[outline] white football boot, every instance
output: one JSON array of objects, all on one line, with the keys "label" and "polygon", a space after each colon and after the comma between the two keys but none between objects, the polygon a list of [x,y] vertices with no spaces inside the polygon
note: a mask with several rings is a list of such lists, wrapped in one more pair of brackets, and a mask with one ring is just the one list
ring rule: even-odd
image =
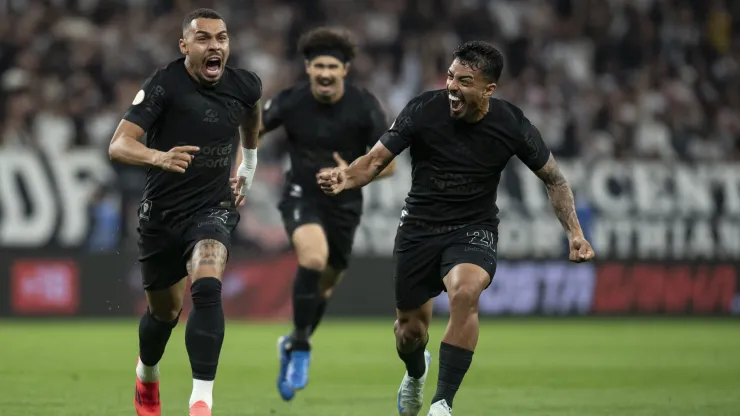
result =
[{"label": "white football boot", "polygon": [[427,416],[451,416],[451,409],[447,404],[446,400],[443,399],[436,402],[431,405],[430,410]]},{"label": "white football boot", "polygon": [[424,384],[430,367],[431,359],[431,353],[425,349],[424,356],[426,367],[424,373],[420,379],[416,379],[408,375],[407,371],[404,376],[398,392],[397,403],[398,412],[400,416],[417,416],[423,406]]}]

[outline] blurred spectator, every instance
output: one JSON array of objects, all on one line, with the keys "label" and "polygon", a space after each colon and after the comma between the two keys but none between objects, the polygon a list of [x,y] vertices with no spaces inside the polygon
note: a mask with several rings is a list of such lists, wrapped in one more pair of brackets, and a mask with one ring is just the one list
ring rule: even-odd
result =
[{"label": "blurred spectator", "polygon": [[[180,18],[194,7],[214,7],[225,16],[231,33],[232,65],[248,67],[262,76],[265,100],[303,76],[303,61],[294,51],[297,38],[305,29],[322,24],[346,26],[352,30],[362,49],[351,70],[351,80],[369,87],[381,100],[392,118],[412,96],[425,89],[443,87],[452,49],[462,41],[480,39],[493,42],[505,52],[507,63],[497,95],[520,106],[541,131],[557,156],[592,158],[647,158],[667,161],[730,160],[740,157],[740,32],[733,18],[740,15],[740,1],[724,0],[301,0],[0,0],[0,148],[33,148],[59,153],[81,146],[92,146],[104,152],[111,134],[142,81],[158,67],[179,56]],[[141,175],[117,166],[126,211],[134,209],[142,183]],[[260,159],[266,176],[279,183],[280,152]]]}]

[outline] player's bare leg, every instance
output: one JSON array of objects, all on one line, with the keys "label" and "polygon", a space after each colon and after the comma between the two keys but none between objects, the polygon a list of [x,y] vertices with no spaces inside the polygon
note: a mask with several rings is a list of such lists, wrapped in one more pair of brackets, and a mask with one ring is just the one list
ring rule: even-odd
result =
[{"label": "player's bare leg", "polygon": [[292,234],[292,242],[296,252],[298,261],[298,268],[293,287],[293,318],[294,326],[293,331],[289,336],[279,338],[278,343],[280,365],[277,385],[281,397],[285,400],[290,400],[294,397],[295,391],[305,388],[308,382],[308,372],[311,358],[310,338],[321,303],[320,284],[321,277],[326,268],[329,249],[323,228],[317,224],[305,224],[298,227]]},{"label": "player's bare leg", "polygon": [[191,277],[192,308],[188,318],[185,337],[187,351],[190,360],[193,377],[193,388],[189,402],[191,416],[210,416],[213,403],[213,387],[225,331],[225,325],[221,294],[222,285],[221,280],[228,256],[228,252],[225,246],[217,240],[207,239],[198,242],[194,247],[188,266],[188,272]]},{"label": "player's bare leg", "polygon": [[448,416],[455,396],[472,361],[473,354],[478,341],[479,329],[478,308],[480,295],[490,282],[489,274],[479,266],[471,264],[457,264],[443,280],[448,293],[450,305],[450,318],[440,347],[438,384],[429,415],[434,416]]},{"label": "player's bare leg", "polygon": [[174,285],[163,289],[145,291],[148,307],[140,321],[139,330],[139,356],[136,369],[137,376],[134,402],[136,411],[138,416],[161,416],[161,406],[159,392],[159,368],[158,364],[163,355],[172,330],[177,324],[182,307],[186,284],[186,278]]},{"label": "player's bare leg", "polygon": [[311,335],[313,336],[324,315],[329,300],[333,294],[335,288],[342,280],[345,274],[343,270],[336,270],[329,265],[327,265],[321,277],[319,284],[319,293],[320,295],[317,304],[313,322],[311,328]]},{"label": "player's bare leg", "polygon": [[425,349],[428,342],[428,330],[432,316],[433,301],[429,300],[419,309],[407,311],[397,310],[397,319],[394,326],[397,352],[406,367],[406,372],[398,391],[397,404],[399,415],[404,416],[417,416],[423,405],[423,389],[431,359],[431,354]]}]

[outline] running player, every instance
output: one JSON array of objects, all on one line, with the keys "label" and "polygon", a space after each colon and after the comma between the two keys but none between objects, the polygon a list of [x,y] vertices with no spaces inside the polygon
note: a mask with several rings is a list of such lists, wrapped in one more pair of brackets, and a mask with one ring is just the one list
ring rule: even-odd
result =
[{"label": "running player", "polygon": [[[161,416],[158,364],[181,312],[188,276],[191,280],[192,309],[187,322],[185,341],[192,369],[193,387],[189,403],[191,416],[210,416],[213,403],[212,391],[224,335],[224,318],[221,300],[221,280],[228,256],[232,232],[240,219],[236,208],[251,183],[257,163],[256,149],[261,115],[259,100],[261,96],[261,80],[255,73],[226,66],[229,55],[229,38],[224,21],[218,13],[209,9],[199,9],[187,15],[182,24],[183,36],[179,43],[183,57],[158,70],[144,83],[114,134],[109,149],[110,159],[123,163],[147,167],[146,185],[139,209],[139,259],[148,307],[139,324],[139,357],[136,370],[135,409],[139,416]],[[237,131],[241,139],[242,163],[238,169],[239,197],[234,200],[229,179]],[[146,145],[140,142],[146,133]]]},{"label": "running player", "polygon": [[319,174],[318,182],[326,193],[333,195],[365,186],[404,149],[409,148],[412,162],[412,185],[402,212],[394,249],[397,316],[395,324],[396,347],[406,369],[397,397],[398,413],[403,416],[417,416],[423,405],[423,389],[431,358],[427,349],[428,329],[432,316],[432,299],[445,290],[449,295],[451,314],[439,351],[439,372],[437,388],[428,416],[450,416],[454,397],[471,363],[478,338],[478,302],[480,294],[490,283],[495,273],[498,217],[495,203],[500,174],[512,156],[518,157],[544,182],[553,208],[569,239],[571,261],[582,262],[594,258],[594,251],[584,237],[576,213],[571,189],[537,130],[517,107],[503,100],[493,98],[503,66],[503,55],[489,43],[474,41],[463,44],[455,51],[449,68],[446,89],[424,92],[410,101],[390,128],[368,154],[357,159],[347,168],[326,169]]}]

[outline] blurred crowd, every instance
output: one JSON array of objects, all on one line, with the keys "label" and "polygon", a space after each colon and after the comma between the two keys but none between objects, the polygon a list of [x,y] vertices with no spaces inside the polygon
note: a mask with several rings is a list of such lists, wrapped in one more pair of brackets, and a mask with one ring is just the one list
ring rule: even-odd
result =
[{"label": "blurred crowd", "polygon": [[[213,7],[225,17],[231,36],[231,65],[252,69],[262,78],[265,99],[304,76],[302,59],[294,50],[299,34],[320,24],[350,28],[361,49],[352,66],[350,80],[368,87],[383,103],[390,121],[411,97],[423,90],[443,87],[452,51],[460,42],[476,39],[490,41],[503,50],[507,64],[496,94],[520,106],[539,129],[556,156],[580,158],[632,158],[694,162],[738,159],[740,153],[740,26],[734,24],[734,16],[740,16],[740,0],[187,0],[0,0],[0,148],[38,148],[58,154],[83,145],[105,152],[111,134],[145,78],[157,68],[180,56],[177,46],[184,14],[198,7]],[[280,146],[261,153],[259,174],[277,184],[283,167]],[[140,194],[143,171],[118,167],[120,186],[136,202]]]},{"label": "blurred crowd", "polygon": [[250,68],[262,76],[266,98],[302,76],[302,60],[294,53],[297,37],[305,30],[320,23],[351,28],[363,51],[353,65],[352,79],[379,95],[391,119],[416,92],[442,86],[451,51],[462,41],[479,38],[493,42],[505,52],[507,65],[498,94],[522,107],[558,154],[575,157],[658,158],[665,160],[710,160],[734,158],[738,155],[740,85],[738,27],[732,17],[740,15],[740,2],[729,0],[220,0],[208,1],[168,0],[0,0],[0,146],[5,147],[40,147],[60,152],[75,146],[104,146],[142,81],[156,68],[179,56],[177,44],[182,16],[196,7],[213,7],[225,16],[232,36],[232,65]]}]

